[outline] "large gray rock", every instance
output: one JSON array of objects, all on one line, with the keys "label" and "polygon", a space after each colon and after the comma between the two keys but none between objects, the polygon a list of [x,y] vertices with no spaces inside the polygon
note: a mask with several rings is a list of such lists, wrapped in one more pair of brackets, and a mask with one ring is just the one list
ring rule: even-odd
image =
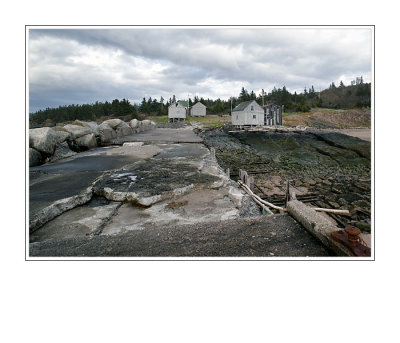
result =
[{"label": "large gray rock", "polygon": [[73,125],[78,125],[83,127],[86,126],[83,121],[79,120],[75,120],[72,124]]},{"label": "large gray rock", "polygon": [[117,135],[115,131],[113,130],[111,126],[104,122],[103,123],[99,125],[99,134],[101,142],[107,142],[117,137]]},{"label": "large gray rock", "polygon": [[57,143],[56,148],[54,153],[49,159],[49,161],[52,162],[65,158],[70,157],[77,154],[77,153],[71,150],[67,142],[63,142],[58,144]]},{"label": "large gray rock", "polygon": [[58,130],[60,131],[55,131],[55,133],[57,137],[57,143],[61,143],[66,141],[67,140],[71,138],[71,133],[67,132],[68,131],[64,131]]},{"label": "large gray rock", "polygon": [[138,126],[138,120],[136,119],[132,119],[129,123],[130,127],[133,129],[137,128]]},{"label": "large gray rock", "polygon": [[42,162],[42,157],[40,153],[36,150],[32,148],[29,148],[29,167],[40,165]]},{"label": "large gray rock", "polygon": [[92,134],[93,132],[97,137],[99,134],[99,125],[95,122],[91,121],[93,122],[84,122],[85,126],[90,128],[92,130]]},{"label": "large gray rock", "polygon": [[77,145],[81,148],[85,148],[89,149],[93,148],[97,146],[97,143],[94,132],[89,134],[78,138],[76,140]]},{"label": "large gray rock", "polygon": [[77,120],[76,119],[73,123],[73,125],[78,125],[80,126],[89,128],[92,132],[93,133],[97,136],[99,135],[99,126],[96,122],[90,121],[92,122],[88,122]]},{"label": "large gray rock", "polygon": [[63,127],[65,126],[58,125],[51,128],[56,131],[60,131],[69,132]]},{"label": "large gray rock", "polygon": [[76,139],[78,138],[86,135],[92,133],[92,130],[88,127],[83,126],[79,125],[68,124],[64,126],[64,129],[72,135],[72,139]]},{"label": "large gray rock", "polygon": [[147,127],[151,125],[151,121],[149,120],[143,120],[141,123],[142,126],[146,126]]},{"label": "large gray rock", "polygon": [[53,155],[57,142],[58,144],[58,137],[56,133],[53,129],[46,127],[41,128],[31,129],[29,131],[29,146],[41,152],[49,155]]},{"label": "large gray rock", "polygon": [[132,134],[133,131],[131,127],[126,123],[122,121],[121,121],[119,125],[115,127],[115,132],[116,130],[117,137],[120,137]]},{"label": "large gray rock", "polygon": [[117,125],[118,127],[122,121],[123,120],[117,119],[110,119],[105,121],[101,124],[108,124],[111,128],[116,129]]}]

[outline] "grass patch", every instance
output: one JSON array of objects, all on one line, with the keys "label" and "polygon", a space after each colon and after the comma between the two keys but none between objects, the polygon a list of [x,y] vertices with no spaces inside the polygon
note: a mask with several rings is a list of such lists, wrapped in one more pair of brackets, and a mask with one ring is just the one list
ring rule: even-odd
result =
[{"label": "grass patch", "polygon": [[187,122],[200,124],[204,126],[204,127],[213,128],[221,127],[226,124],[231,122],[231,116],[225,116],[211,115],[207,115],[204,117],[188,117]]},{"label": "grass patch", "polygon": [[153,121],[157,123],[157,122],[160,123],[168,123],[168,116],[147,116],[146,119]]},{"label": "grass patch", "polygon": [[[220,127],[226,124],[227,123],[231,123],[231,116],[206,115],[205,117],[190,117],[186,119],[186,123],[196,123],[204,125],[206,127],[213,128]],[[168,123],[168,116],[147,116],[146,119],[151,120],[157,123]]]}]

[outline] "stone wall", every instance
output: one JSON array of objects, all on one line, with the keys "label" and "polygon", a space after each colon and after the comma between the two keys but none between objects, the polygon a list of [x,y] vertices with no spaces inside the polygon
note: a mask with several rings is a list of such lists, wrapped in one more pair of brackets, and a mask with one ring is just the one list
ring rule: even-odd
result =
[{"label": "stone wall", "polygon": [[134,119],[127,123],[119,119],[110,119],[98,124],[95,122],[85,122],[76,120],[71,124],[60,126],[35,128],[29,130],[29,167],[34,166],[72,156],[79,152],[100,146],[104,143],[106,143],[115,138],[121,137],[155,128],[156,124],[149,120],[138,121]]}]

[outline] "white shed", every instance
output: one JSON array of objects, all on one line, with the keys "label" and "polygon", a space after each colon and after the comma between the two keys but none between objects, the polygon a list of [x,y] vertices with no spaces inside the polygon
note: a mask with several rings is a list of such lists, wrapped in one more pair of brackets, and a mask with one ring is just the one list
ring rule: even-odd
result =
[{"label": "white shed", "polygon": [[206,106],[200,102],[197,102],[196,104],[192,106],[191,111],[191,116],[195,117],[206,116]]},{"label": "white shed", "polygon": [[171,104],[168,109],[168,116],[169,122],[182,121],[186,120],[188,104],[186,101],[181,101],[181,100]]},{"label": "white shed", "polygon": [[264,109],[254,100],[242,102],[232,110],[232,124],[239,126],[251,126],[264,125]]}]

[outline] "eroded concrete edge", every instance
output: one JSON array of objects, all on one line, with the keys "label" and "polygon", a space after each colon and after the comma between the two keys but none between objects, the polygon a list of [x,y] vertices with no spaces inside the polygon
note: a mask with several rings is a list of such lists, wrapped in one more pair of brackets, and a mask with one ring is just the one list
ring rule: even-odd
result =
[{"label": "eroded concrete edge", "polygon": [[93,194],[93,190],[91,186],[85,189],[84,191],[77,195],[59,200],[48,206],[44,208],[34,215],[33,219],[30,222],[29,229],[30,233],[35,231],[51,220],[63,213],[76,207],[84,204],[89,202],[92,198]]}]

